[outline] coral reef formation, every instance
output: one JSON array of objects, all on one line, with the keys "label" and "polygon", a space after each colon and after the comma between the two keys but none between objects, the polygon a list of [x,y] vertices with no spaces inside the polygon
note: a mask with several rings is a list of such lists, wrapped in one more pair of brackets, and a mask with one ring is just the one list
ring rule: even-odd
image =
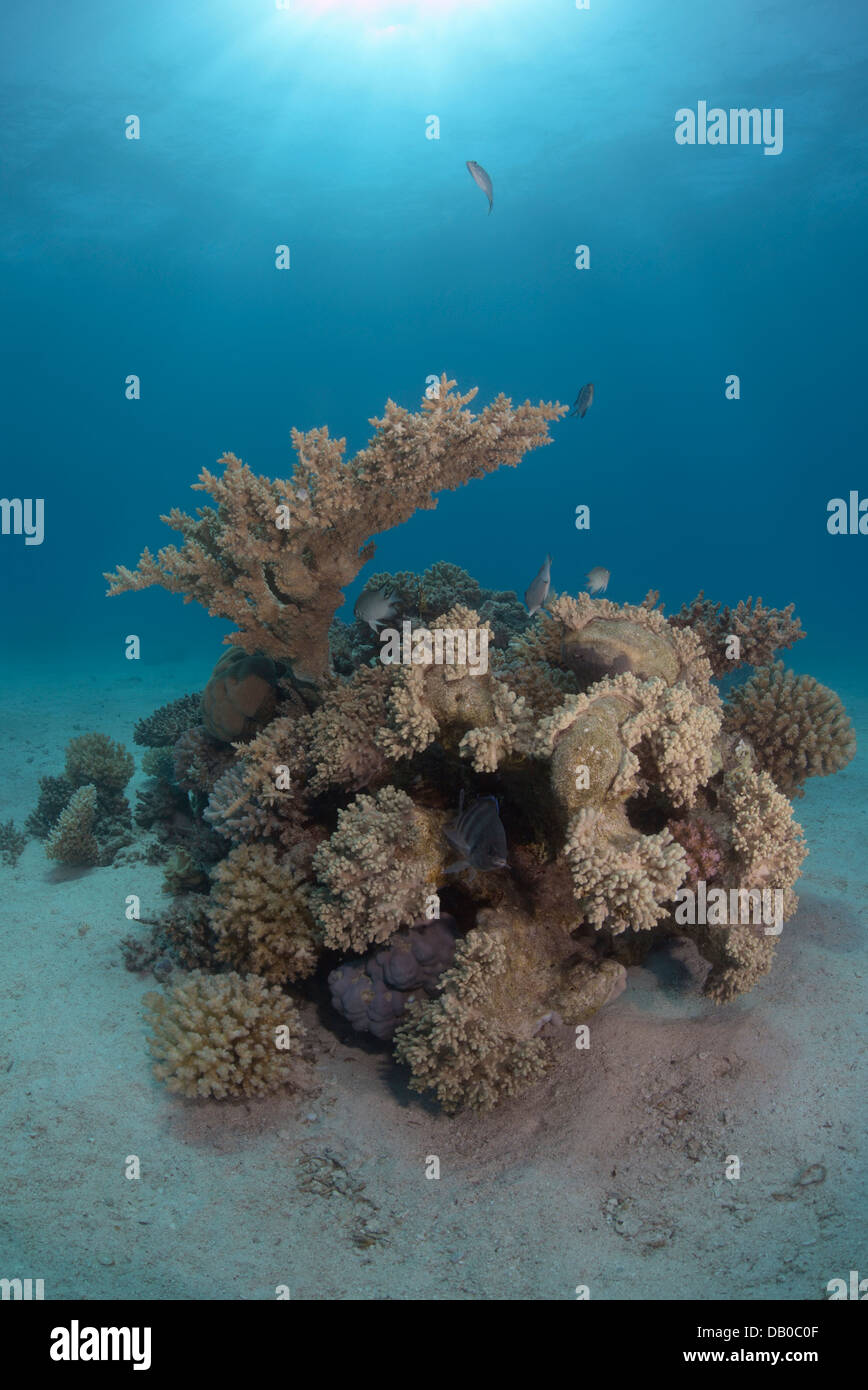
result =
[{"label": "coral reef formation", "polygon": [[[201,475],[217,506],[166,518],[184,541],[110,577],[112,593],[159,583],[237,624],[201,703],[188,697],[147,720],[137,739],[172,755],[147,758],[153,779],[136,819],[186,855],[203,880],[156,922],[150,940],[127,943],[127,962],[172,979],[170,993],[153,1004],[159,1074],[184,1095],[252,1094],[280,1083],[286,1058],[277,1058],[266,1034],[300,997],[325,998],[357,1029],[389,1041],[414,1088],[430,1092],[446,1110],[489,1107],[533,1084],[550,1065],[556,1027],[583,1025],[624,990],[627,968],[669,937],[688,937],[708,964],[705,993],[721,1003],[752,987],[769,968],[784,924],[796,910],[795,886],[806,849],[787,794],[852,756],[852,735],[836,697],[809,680],[761,670],[725,701],[716,680],[738,665],[764,664],[803,635],[793,614],[747,600],[732,610],[700,598],[668,620],[654,591],[639,605],[553,592],[532,619],[510,592],[486,591],[456,565],[371,578],[361,615],[388,607],[412,635],[412,659],[387,665],[370,622],[337,623],[341,591],[373,553],[372,535],[435,503],[434,491],[458,486],[543,444],[564,407],[497,400],[476,416],[447,379],[416,415],[389,403],[369,446],[351,459],[325,429],[293,435],[298,459],[291,480],[270,482],[228,455],[222,476]],[[505,839],[506,855],[454,857],[456,807],[480,805]],[[474,660],[470,635],[489,644],[490,661]],[[52,785],[44,791],[46,810],[61,798]]]}]

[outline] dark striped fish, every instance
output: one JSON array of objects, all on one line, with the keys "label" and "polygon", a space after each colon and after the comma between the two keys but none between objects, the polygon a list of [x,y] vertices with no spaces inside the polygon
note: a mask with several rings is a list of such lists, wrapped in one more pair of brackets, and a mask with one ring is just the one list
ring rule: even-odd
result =
[{"label": "dark striped fish", "polygon": [[456,873],[468,868],[484,871],[508,867],[506,834],[500,818],[497,799],[493,796],[477,798],[468,808],[464,808],[464,791],[460,797],[458,816],[451,826],[445,827],[444,832],[448,841],[461,856],[461,860],[447,869],[447,873]]},{"label": "dark striped fish", "polygon": [[588,383],[582,387],[570,412],[570,417],[576,417],[583,418],[593,403],[594,397],[594,383]]}]

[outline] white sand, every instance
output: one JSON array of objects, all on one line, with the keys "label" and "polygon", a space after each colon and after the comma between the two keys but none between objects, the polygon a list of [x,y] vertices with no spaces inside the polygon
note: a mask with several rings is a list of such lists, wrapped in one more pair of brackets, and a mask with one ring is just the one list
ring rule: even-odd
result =
[{"label": "white sand", "polygon": [[[811,844],[797,917],[785,926],[773,971],[751,995],[720,1009],[699,997],[703,966],[687,944],[660,953],[630,975],[627,992],[592,1023],[591,1051],[576,1052],[569,1029],[558,1037],[558,1065],[540,1086],[489,1116],[444,1117],[405,1088],[386,1051],[338,1039],[307,1005],[305,1017],[319,1051],[311,1095],[245,1103],[189,1103],[173,1099],[150,1075],[139,999],[157,984],[124,969],[117,941],[131,929],[123,913],[125,895],[139,893],[145,917],[160,909],[162,869],[145,866],[60,872],[32,840],[15,869],[0,866],[2,952],[0,1276],[44,1278],[47,1298],[268,1299],[285,1283],[294,1298],[570,1299],[580,1283],[597,1299],[823,1297],[828,1280],[866,1263],[864,1147],[866,930],[866,759],[861,755],[843,775],[811,783],[796,811]],[[74,733],[97,729],[132,745],[134,719],[203,682],[208,671],[165,669],[155,678],[108,683],[67,673],[61,707],[56,684],[43,677],[2,690],[6,742],[0,820],[22,821],[36,801],[38,775],[61,770],[64,744]],[[838,684],[865,748],[868,702]],[[722,1177],[727,1154],[742,1160],[738,1182]],[[798,1186],[797,1176],[818,1163],[826,1179]],[[426,1155],[440,1156],[441,1179],[425,1179]],[[141,1181],[124,1178],[125,1159],[141,1158]]]}]

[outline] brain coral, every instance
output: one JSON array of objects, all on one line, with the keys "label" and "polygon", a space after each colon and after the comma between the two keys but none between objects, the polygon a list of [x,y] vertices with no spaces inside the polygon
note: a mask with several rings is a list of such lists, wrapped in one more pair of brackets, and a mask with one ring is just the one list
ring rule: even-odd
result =
[{"label": "brain coral", "polygon": [[855,757],[856,741],[852,725],[837,694],[808,675],[797,676],[778,662],[759,670],[742,686],[733,691],[728,700],[725,723],[728,730],[747,739],[762,766],[786,795],[801,797],[805,780],[811,776],[824,776],[844,768]]},{"label": "brain coral", "polygon": [[212,976],[196,969],[163,994],[151,993],[144,997],[151,1033],[149,1045],[156,1062],[153,1073],[173,1091],[189,1098],[259,1096],[272,1092],[293,1081],[293,1064],[304,1032],[295,1005],[281,991],[254,975],[242,976],[234,972]]},{"label": "brain coral", "polygon": [[201,706],[201,719],[206,732],[217,742],[228,743],[247,740],[268,721],[275,709],[276,666],[271,658],[261,654],[249,654],[240,648],[232,647],[218,661],[202,695]]}]

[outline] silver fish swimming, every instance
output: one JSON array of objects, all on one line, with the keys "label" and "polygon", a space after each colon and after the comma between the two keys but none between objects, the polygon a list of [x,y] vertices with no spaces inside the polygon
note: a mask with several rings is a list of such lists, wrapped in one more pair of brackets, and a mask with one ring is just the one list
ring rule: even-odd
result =
[{"label": "silver fish swimming", "polygon": [[577,397],[573,407],[569,413],[569,418],[577,416],[583,419],[593,403],[594,397],[594,383],[588,383],[582,387]]},{"label": "silver fish swimming", "polygon": [[390,598],[390,594],[385,587],[375,590],[365,591],[357,600],[354,609],[355,616],[360,620],[368,624],[374,633],[378,633],[381,626],[387,621],[395,616],[397,608]]},{"label": "silver fish swimming", "polygon": [[489,216],[493,207],[493,187],[491,179],[485,169],[475,161],[469,160],[466,165],[473,179],[487,197],[489,202]]},{"label": "silver fish swimming", "polygon": [[530,616],[534,615],[544,605],[549,593],[551,585],[551,556],[547,555],[545,561],[525,593],[525,602]]},{"label": "silver fish swimming", "polygon": [[450,874],[469,869],[484,871],[508,867],[506,832],[500,819],[498,800],[492,796],[478,797],[466,810],[464,804],[465,798],[463,790],[460,795],[458,815],[455,821],[444,829],[444,833],[450,844],[463,858],[445,871]]},{"label": "silver fish swimming", "polygon": [[590,593],[593,594],[600,592],[605,592],[610,578],[610,572],[606,569],[602,567],[593,567],[586,577]]}]

